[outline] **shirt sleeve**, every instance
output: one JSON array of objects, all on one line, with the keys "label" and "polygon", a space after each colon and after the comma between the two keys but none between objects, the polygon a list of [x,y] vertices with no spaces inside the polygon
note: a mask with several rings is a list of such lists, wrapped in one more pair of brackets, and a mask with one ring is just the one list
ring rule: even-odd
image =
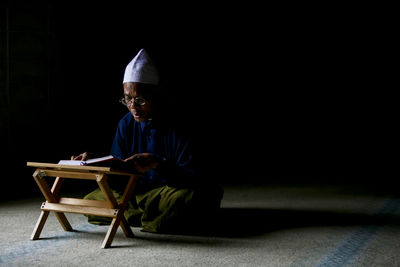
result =
[{"label": "shirt sleeve", "polygon": [[165,177],[167,184],[177,186],[187,186],[194,185],[198,180],[198,174],[194,168],[193,159],[193,153],[191,143],[189,139],[180,138],[174,135],[167,140],[167,150],[166,157],[161,158],[158,168],[155,170],[163,177]]},{"label": "shirt sleeve", "polygon": [[127,142],[126,129],[126,125],[123,120],[121,120],[118,125],[111,148],[110,154],[117,158],[121,159],[125,159],[127,156]]}]

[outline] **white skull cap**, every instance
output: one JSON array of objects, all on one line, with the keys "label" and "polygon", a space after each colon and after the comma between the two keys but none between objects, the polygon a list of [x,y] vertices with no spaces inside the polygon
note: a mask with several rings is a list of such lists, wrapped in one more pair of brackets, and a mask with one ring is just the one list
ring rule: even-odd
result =
[{"label": "white skull cap", "polygon": [[158,71],[150,58],[145,50],[141,49],[138,53],[126,67],[123,80],[123,83],[130,82],[138,82],[148,84],[158,85],[159,80],[159,76]]}]

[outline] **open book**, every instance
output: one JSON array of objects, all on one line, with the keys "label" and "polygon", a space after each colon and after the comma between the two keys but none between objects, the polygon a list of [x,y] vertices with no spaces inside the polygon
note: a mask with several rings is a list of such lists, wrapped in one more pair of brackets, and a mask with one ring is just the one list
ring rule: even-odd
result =
[{"label": "open book", "polygon": [[63,165],[78,165],[82,166],[89,165],[94,165],[101,166],[101,165],[105,166],[109,166],[114,162],[121,162],[121,160],[111,155],[106,156],[97,158],[89,159],[84,161],[78,160],[60,160],[58,163],[58,164]]}]

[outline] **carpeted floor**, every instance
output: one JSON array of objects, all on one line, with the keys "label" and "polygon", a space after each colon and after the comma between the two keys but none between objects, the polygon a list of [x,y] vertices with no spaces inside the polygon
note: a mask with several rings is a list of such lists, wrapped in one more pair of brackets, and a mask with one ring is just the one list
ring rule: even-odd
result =
[{"label": "carpeted floor", "polygon": [[225,191],[220,218],[216,220],[213,228],[201,235],[164,235],[141,232],[139,228],[132,228],[136,237],[127,239],[119,229],[110,249],[100,249],[108,226],[95,226],[87,223],[86,216],[75,214],[66,214],[74,230],[73,232],[64,232],[54,215],[50,214],[39,240],[33,241],[29,239],[40,212],[42,197],[4,202],[0,203],[1,240],[0,247],[0,266],[361,266],[400,266],[400,196],[357,187],[334,185],[224,185]]}]

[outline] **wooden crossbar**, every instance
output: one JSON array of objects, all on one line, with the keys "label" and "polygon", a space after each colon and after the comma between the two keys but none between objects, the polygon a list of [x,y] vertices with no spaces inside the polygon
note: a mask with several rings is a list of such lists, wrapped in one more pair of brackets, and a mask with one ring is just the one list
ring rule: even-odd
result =
[{"label": "wooden crossbar", "polygon": [[110,217],[114,218],[117,216],[119,209],[102,208],[77,205],[61,204],[44,202],[41,207],[41,210],[48,211],[52,211],[63,212],[72,213],[83,214],[99,216]]},{"label": "wooden crossbar", "polygon": [[58,203],[63,204],[76,205],[93,207],[106,208],[110,207],[109,206],[107,202],[99,200],[90,200],[74,198],[61,197]]}]

